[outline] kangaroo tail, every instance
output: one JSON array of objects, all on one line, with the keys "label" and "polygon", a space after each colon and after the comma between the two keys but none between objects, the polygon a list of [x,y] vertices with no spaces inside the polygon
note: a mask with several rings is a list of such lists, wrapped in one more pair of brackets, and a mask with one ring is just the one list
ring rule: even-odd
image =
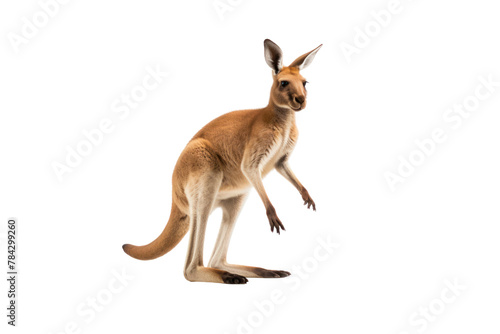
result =
[{"label": "kangaroo tail", "polygon": [[137,246],[126,244],[122,245],[124,252],[134,258],[142,260],[149,260],[157,258],[164,255],[175,247],[182,239],[189,230],[189,225],[188,216],[182,213],[177,206],[173,203],[170,217],[168,222],[162,233],[153,241],[147,245]]}]

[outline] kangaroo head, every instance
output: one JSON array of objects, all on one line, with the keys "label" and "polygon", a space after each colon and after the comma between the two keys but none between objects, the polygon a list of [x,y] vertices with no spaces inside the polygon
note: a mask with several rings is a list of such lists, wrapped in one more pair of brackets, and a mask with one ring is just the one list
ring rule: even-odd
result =
[{"label": "kangaroo head", "polygon": [[267,38],[264,42],[265,54],[265,59],[267,63],[273,70],[273,84],[271,90],[270,103],[280,108],[293,110],[297,112],[305,108],[307,95],[306,84],[307,82],[304,77],[300,74],[300,70],[304,69],[311,63],[322,44],[313,50],[299,57],[288,66],[283,66],[283,53],[279,46]]}]

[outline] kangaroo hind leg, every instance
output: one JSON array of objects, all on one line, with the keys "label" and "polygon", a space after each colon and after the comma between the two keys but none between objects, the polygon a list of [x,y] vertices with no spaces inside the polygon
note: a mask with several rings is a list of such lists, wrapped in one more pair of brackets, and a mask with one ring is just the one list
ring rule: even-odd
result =
[{"label": "kangaroo hind leg", "polygon": [[245,277],[238,275],[219,269],[205,267],[203,261],[203,253],[205,233],[208,217],[212,211],[217,193],[222,181],[222,172],[218,171],[205,171],[193,177],[193,183],[187,190],[189,204],[190,229],[189,247],[185,265],[184,274],[185,278],[190,281],[223,283],[234,284],[243,284],[248,281]]},{"label": "kangaroo hind leg", "polygon": [[290,272],[279,270],[270,270],[258,267],[230,264],[227,261],[227,253],[233,229],[237,218],[247,196],[246,194],[220,201],[220,205],[223,211],[223,217],[219,233],[216,242],[213,253],[209,262],[209,267],[227,271],[234,274],[252,278],[272,278],[285,277],[290,275]]}]

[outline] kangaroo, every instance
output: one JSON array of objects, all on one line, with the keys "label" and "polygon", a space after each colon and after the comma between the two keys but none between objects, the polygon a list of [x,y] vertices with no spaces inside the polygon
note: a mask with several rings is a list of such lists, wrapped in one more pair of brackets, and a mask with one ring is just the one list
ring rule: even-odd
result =
[{"label": "kangaroo", "polygon": [[[285,229],[264,189],[263,178],[274,168],[298,190],[307,208],[317,209],[315,203],[304,186],[299,181],[292,171],[288,162],[297,140],[298,134],[295,119],[295,113],[306,108],[306,80],[299,72],[310,65],[322,44],[313,50],[299,57],[287,67],[283,65],[283,53],[279,46],[267,38],[264,42],[265,60],[272,69],[273,82],[268,105],[262,109],[240,110],[227,113],[206,124],[190,141],[182,152],[174,168],[172,179],[172,205],[170,217],[166,226],[158,238],[145,246],[123,245],[123,250],[135,259],[148,260],[158,258],[173,249],[190,229],[189,245],[184,270],[184,277],[190,281],[223,283],[230,284],[246,284],[249,278],[274,278],[290,276],[290,272],[279,270],[270,270],[258,267],[230,264],[226,260],[230,239],[236,220],[251,188],[255,188],[265,207],[271,231],[279,232]],[[205,232],[208,218],[212,211],[219,207],[223,210],[223,218],[214,249],[207,267],[204,266],[203,255]]]}]

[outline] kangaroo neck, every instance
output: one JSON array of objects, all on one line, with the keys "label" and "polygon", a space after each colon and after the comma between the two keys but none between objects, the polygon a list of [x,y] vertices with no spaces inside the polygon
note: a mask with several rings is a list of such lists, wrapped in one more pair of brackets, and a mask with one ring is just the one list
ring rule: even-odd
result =
[{"label": "kangaroo neck", "polygon": [[268,114],[271,120],[278,125],[284,125],[290,122],[295,122],[295,111],[289,108],[285,108],[277,106],[274,102],[270,99],[268,106],[264,109]]}]

